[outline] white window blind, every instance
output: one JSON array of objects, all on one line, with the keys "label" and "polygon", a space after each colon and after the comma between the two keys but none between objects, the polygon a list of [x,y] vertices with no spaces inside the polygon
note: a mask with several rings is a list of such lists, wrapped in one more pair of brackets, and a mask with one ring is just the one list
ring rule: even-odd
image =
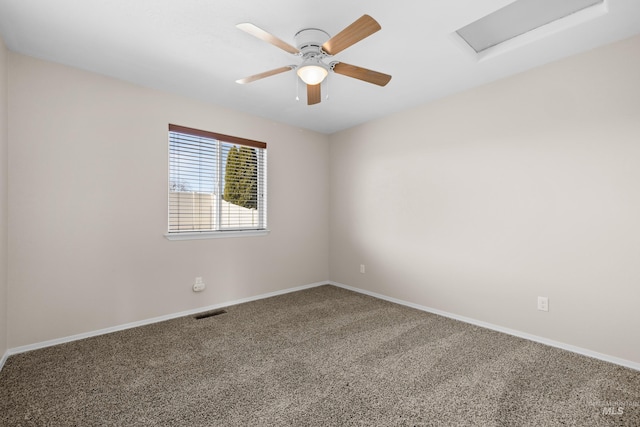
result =
[{"label": "white window blind", "polygon": [[168,230],[169,234],[259,230],[266,230],[266,143],[169,124],[169,183]]}]

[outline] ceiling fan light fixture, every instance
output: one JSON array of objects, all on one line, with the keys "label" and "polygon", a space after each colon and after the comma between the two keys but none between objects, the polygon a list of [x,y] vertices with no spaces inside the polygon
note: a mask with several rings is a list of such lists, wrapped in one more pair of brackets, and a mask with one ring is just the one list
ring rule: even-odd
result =
[{"label": "ceiling fan light fixture", "polygon": [[371,70],[336,61],[332,61],[328,64],[322,60],[339,53],[381,29],[380,24],[368,15],[364,15],[332,37],[325,31],[314,28],[306,28],[295,33],[296,47],[289,44],[256,26],[250,23],[243,23],[236,25],[239,29],[253,36],[301,58],[301,63],[278,68],[237,80],[238,84],[244,84],[296,69],[296,91],[299,87],[298,77],[306,84],[307,98],[307,105],[313,105],[321,102],[321,83],[327,78],[329,71],[383,87],[391,80],[391,76]]},{"label": "ceiling fan light fixture", "polygon": [[302,65],[297,71],[297,74],[305,84],[314,85],[319,84],[325,79],[328,74],[328,72],[326,68],[319,65],[313,64]]}]

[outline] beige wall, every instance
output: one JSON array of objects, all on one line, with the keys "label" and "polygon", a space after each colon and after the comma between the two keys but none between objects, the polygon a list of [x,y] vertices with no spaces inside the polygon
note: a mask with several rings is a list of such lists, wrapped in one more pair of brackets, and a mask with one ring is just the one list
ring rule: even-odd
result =
[{"label": "beige wall", "polygon": [[[12,157],[9,166],[9,348],[30,344],[321,281],[328,279],[328,137],[217,107],[10,52],[9,57],[9,149]],[[171,123],[268,142],[268,221],[271,232],[268,236],[168,242],[163,236],[167,229],[167,123]],[[208,288],[202,293],[193,293],[191,289],[195,276],[202,276]]]},{"label": "beige wall", "polygon": [[[329,137],[29,57],[0,50],[0,236],[8,231],[8,283],[0,274],[0,356],[7,349],[311,283],[331,278],[337,282],[640,363],[635,327],[639,323],[640,219],[640,79],[639,36]],[[179,124],[269,142],[269,235],[265,237],[187,241],[166,241],[167,123]],[[550,311],[545,314],[534,309],[538,294],[550,297]],[[190,290],[195,276],[203,276],[208,290],[197,295]],[[7,246],[0,238],[0,264],[7,272]],[[359,274],[359,264],[366,264],[366,274]],[[7,89],[11,124],[7,123]],[[7,167],[7,144],[12,158]]]},{"label": "beige wall", "polygon": [[[331,136],[330,158],[330,271],[332,280],[432,308],[640,363],[637,327],[640,323],[640,57],[640,37],[635,37],[415,109],[372,122]],[[537,296],[549,296],[549,313],[536,310]],[[366,264],[366,274],[359,274],[359,264]]]},{"label": "beige wall", "polygon": [[4,355],[7,348],[7,261],[8,254],[7,249],[7,233],[8,227],[7,210],[8,200],[7,196],[8,176],[8,164],[7,107],[8,103],[7,92],[7,56],[8,54],[3,41],[0,37],[0,359]]}]

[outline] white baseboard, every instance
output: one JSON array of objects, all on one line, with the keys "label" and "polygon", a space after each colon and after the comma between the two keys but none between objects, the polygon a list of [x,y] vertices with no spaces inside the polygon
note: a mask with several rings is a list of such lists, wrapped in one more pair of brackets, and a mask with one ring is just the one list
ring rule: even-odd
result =
[{"label": "white baseboard", "polygon": [[0,366],[0,370],[8,357],[12,355],[74,341],[128,329],[151,324],[208,311],[272,297],[302,290],[328,284],[328,281],[323,281],[259,295],[226,302],[161,316],[102,329],[32,344],[8,349],[3,357]]},{"label": "white baseboard", "polygon": [[552,340],[542,337],[511,329],[489,323],[424,306],[401,300],[373,292],[353,287],[336,282],[330,281],[328,283],[335,286],[384,300],[456,320],[482,327],[543,344],[604,361],[640,371],[640,363],[634,362],[564,343]]},{"label": "white baseboard", "polygon": [[2,357],[1,359],[0,357],[0,372],[4,366],[4,365],[10,354],[9,355],[9,350],[7,350]]},{"label": "white baseboard", "polygon": [[416,309],[511,335],[604,361],[640,371],[640,363],[635,362],[600,353],[579,347],[541,337],[455,314],[450,313],[365,290],[332,281],[323,281],[314,283],[222,303],[129,323],[65,337],[13,348],[7,350],[0,360],[0,372],[8,358],[12,355],[78,340],[151,324],[208,311],[294,292],[329,284],[338,287]]}]

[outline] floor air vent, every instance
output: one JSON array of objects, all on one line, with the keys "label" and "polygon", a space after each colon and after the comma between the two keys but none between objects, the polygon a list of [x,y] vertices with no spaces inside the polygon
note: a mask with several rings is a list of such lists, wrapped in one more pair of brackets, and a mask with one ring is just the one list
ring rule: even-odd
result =
[{"label": "floor air vent", "polygon": [[227,312],[226,310],[220,309],[221,310],[216,310],[202,313],[195,316],[193,317],[198,320],[215,316],[216,316],[228,313]]}]

